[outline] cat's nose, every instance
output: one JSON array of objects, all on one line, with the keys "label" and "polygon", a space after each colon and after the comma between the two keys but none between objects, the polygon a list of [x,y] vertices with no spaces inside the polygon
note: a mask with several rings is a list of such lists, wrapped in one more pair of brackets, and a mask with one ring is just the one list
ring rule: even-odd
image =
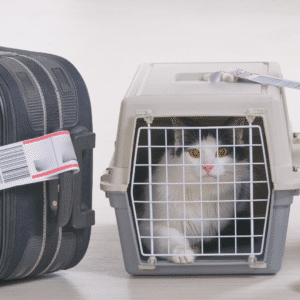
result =
[{"label": "cat's nose", "polygon": [[213,168],[215,166],[211,165],[203,165],[202,167],[206,172],[210,172]]}]

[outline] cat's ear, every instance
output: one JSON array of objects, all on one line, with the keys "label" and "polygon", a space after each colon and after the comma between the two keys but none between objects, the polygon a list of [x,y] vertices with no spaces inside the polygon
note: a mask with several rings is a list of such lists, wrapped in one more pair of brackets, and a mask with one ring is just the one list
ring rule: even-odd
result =
[{"label": "cat's ear", "polygon": [[[232,118],[228,118],[228,119],[224,124],[224,126],[241,126],[246,125],[246,118],[242,117],[230,117]],[[235,128],[235,138],[236,144],[243,144],[244,130],[244,128]]]}]

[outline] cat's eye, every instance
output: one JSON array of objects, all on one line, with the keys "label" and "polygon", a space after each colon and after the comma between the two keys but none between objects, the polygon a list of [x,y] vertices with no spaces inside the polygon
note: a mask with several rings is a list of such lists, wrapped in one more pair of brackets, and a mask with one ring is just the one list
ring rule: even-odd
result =
[{"label": "cat's eye", "polygon": [[200,151],[197,149],[191,149],[189,153],[191,157],[195,158],[199,158],[200,156]]},{"label": "cat's eye", "polygon": [[218,153],[218,157],[222,157],[226,156],[228,151],[227,150],[226,148],[219,148]]}]

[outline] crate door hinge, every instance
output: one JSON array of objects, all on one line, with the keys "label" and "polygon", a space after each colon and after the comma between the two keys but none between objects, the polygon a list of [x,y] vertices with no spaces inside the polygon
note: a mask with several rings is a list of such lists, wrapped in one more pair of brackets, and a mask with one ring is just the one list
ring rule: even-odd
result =
[{"label": "crate door hinge", "polygon": [[152,123],[154,119],[153,115],[152,110],[137,110],[136,112],[137,118],[142,118],[148,123],[146,124],[150,124]]},{"label": "crate door hinge", "polygon": [[254,119],[258,116],[262,116],[264,113],[264,109],[260,108],[251,108],[247,110],[245,114],[247,120],[249,124],[252,123],[253,123]]},{"label": "crate door hinge", "polygon": [[148,262],[148,264],[138,265],[138,268],[141,270],[152,270],[156,269],[157,258],[155,257],[149,257]]},{"label": "crate door hinge", "polygon": [[262,269],[267,267],[265,262],[258,262],[256,256],[252,255],[248,257],[249,267],[253,269],[257,268],[258,269]]}]

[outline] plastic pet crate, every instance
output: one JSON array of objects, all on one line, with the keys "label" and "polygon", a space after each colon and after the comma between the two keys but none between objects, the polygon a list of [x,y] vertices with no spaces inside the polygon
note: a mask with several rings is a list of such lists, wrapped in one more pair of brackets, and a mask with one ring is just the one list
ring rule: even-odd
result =
[{"label": "plastic pet crate", "polygon": [[277,63],[253,63],[144,64],[140,67],[122,103],[114,155],[110,165],[101,179],[101,187],[115,209],[126,272],[134,275],[217,274],[274,274],[280,269],[284,252],[290,206],[300,187],[300,176],[298,170],[300,159],[300,138],[291,131],[283,88],[258,84],[245,80],[232,81],[231,77],[224,77],[222,82],[212,84],[207,81],[209,74],[225,69],[239,68],[252,73],[282,77]]}]

